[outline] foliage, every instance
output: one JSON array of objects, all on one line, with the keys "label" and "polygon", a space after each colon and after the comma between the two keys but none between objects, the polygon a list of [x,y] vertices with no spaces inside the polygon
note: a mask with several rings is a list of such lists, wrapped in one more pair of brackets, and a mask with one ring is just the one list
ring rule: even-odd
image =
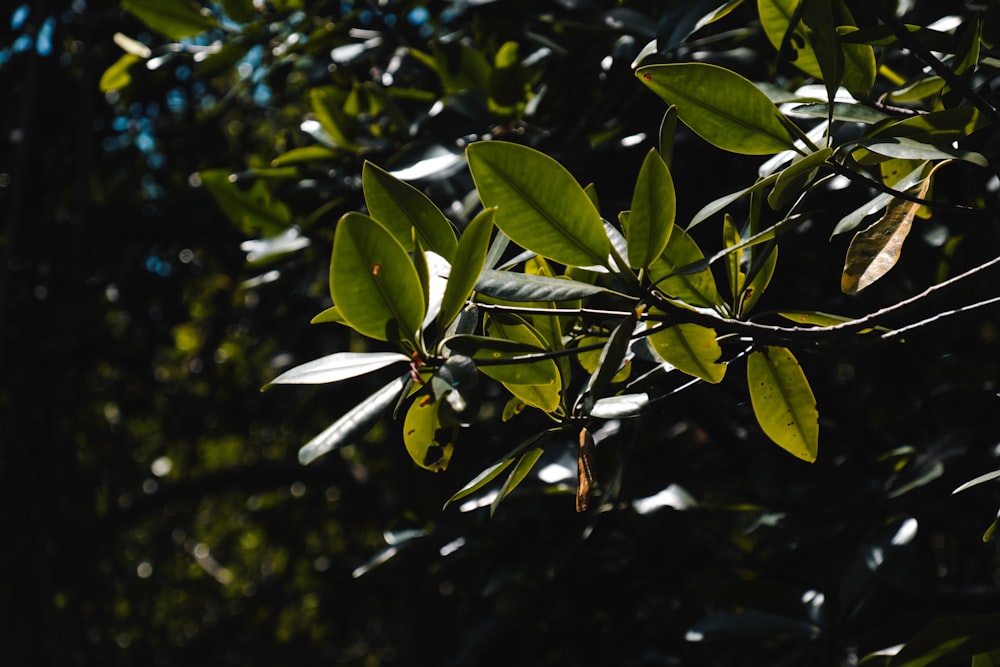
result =
[{"label": "foliage", "polygon": [[[92,198],[150,216],[139,251],[123,232],[85,241],[115,257],[142,256],[144,283],[129,272],[65,262],[65,278],[91,271],[107,296],[96,309],[63,299],[58,318],[104,334],[111,349],[156,359],[156,392],[114,353],[50,356],[46,374],[12,358],[19,386],[35,387],[56,368],[75,367],[96,388],[75,422],[49,420],[51,432],[82,442],[72,512],[99,525],[102,538],[75,572],[114,570],[114,594],[89,608],[68,575],[43,590],[63,620],[76,608],[97,610],[78,626],[123,651],[121,662],[151,661],[411,663],[812,664],[994,664],[997,559],[982,543],[995,494],[995,323],[996,211],[995,2],[963,9],[845,1],[683,2],[219,2],[127,0],[124,22],[104,26],[101,89],[127,142],[108,135]],[[25,318],[8,335],[7,349],[23,348],[47,327]],[[41,389],[3,400],[7,417],[22,413]],[[127,461],[103,454],[107,429]],[[5,427],[7,442],[26,442],[30,430]],[[185,248],[183,267],[162,259]]]}]

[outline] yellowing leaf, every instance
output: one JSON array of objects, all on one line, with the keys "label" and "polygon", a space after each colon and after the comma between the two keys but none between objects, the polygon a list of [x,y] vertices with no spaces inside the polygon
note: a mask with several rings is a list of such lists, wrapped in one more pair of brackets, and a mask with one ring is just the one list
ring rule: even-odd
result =
[{"label": "yellowing leaf", "polygon": [[793,455],[808,462],[814,462],[818,453],[818,415],[814,395],[798,362],[787,348],[767,346],[754,351],[749,355],[747,367],[749,391],[754,412],[763,431],[774,442]]},{"label": "yellowing leaf", "polygon": [[[920,204],[906,200],[895,198],[888,204],[882,217],[870,226],[856,233],[852,240],[847,252],[841,284],[842,291],[846,294],[854,294],[862,290],[885,275],[898,261],[903,243],[911,228],[913,219],[921,208]],[[938,164],[918,186],[907,191],[921,198],[925,196],[930,186],[933,174],[940,164]]]}]

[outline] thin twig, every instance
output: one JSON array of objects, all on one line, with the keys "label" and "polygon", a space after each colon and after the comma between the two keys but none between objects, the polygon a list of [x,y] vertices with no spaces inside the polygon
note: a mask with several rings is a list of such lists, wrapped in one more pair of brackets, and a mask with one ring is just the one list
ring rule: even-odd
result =
[{"label": "thin twig", "polygon": [[998,303],[1000,303],[1000,296],[951,310],[942,312],[914,323],[886,332],[881,335],[881,339],[890,339],[906,332],[912,330],[925,326],[945,318],[967,312]]}]

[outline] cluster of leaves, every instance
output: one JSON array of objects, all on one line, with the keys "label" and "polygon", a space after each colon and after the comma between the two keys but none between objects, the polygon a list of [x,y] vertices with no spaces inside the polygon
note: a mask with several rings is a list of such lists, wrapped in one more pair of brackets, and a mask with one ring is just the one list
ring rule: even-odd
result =
[{"label": "cluster of leaves", "polygon": [[[305,80],[300,118],[306,145],[285,146],[270,162],[233,177],[228,169],[201,171],[201,181],[247,234],[263,234],[257,259],[303,248],[315,222],[344,207],[355,187],[345,175],[357,170],[365,212],[347,212],[334,225],[328,289],[333,304],[312,321],[347,325],[380,351],[330,354],[275,377],[273,384],[331,383],[398,367],[395,377],[301,448],[299,460],[306,463],[359,438],[390,411],[400,423],[406,448],[416,465],[435,471],[446,469],[485,397],[505,388],[501,420],[546,421],[453,495],[455,501],[477,494],[495,509],[567,435],[579,443],[577,509],[586,509],[603,481],[593,477],[594,434],[604,422],[638,418],[699,383],[721,384],[731,367],[745,366],[745,390],[761,430],[784,450],[807,462],[819,456],[819,418],[815,398],[796,355],[900,339],[904,333],[987,302],[926,316],[921,309],[929,297],[988,270],[996,259],[946,279],[913,297],[859,316],[833,315],[800,303],[761,313],[757,304],[774,282],[781,244],[833,213],[832,236],[852,233],[840,281],[843,295],[857,295],[893,269],[914,221],[947,212],[985,216],[998,113],[991,99],[977,92],[996,67],[989,55],[998,27],[997,3],[958,26],[908,26],[890,9],[825,2],[689,3],[687,31],[656,30],[634,61],[636,90],[646,87],[667,103],[656,142],[633,177],[629,207],[610,207],[597,196],[604,184],[583,186],[559,161],[537,150],[545,135],[524,122],[545,124],[544,97],[553,95],[536,64],[550,57],[540,49],[522,57],[523,45],[507,40],[483,50],[466,39],[426,41],[426,47],[388,48],[390,29],[376,35],[345,27],[370,8],[345,10],[338,23],[280,23],[240,2],[225,2],[215,16],[186,4],[128,1],[124,7],[173,41],[228,30],[231,38],[156,52],[119,37],[128,52],[104,77],[106,91],[125,85],[135,64],[187,49],[205,65],[232,66],[263,40],[272,71],[279,71],[292,53]],[[738,10],[755,15],[782,65],[798,72],[769,84],[752,82],[729,67],[697,61],[664,63],[696,28],[723,25]],[[677,212],[693,205],[674,184],[686,156],[675,150],[675,138],[688,131],[726,154],[764,157],[755,180],[714,198],[681,220]],[[921,664],[972,636],[962,650],[985,664],[996,645],[986,629],[994,618],[939,625],[892,658],[890,664]],[[323,206],[299,217],[277,192],[290,180],[302,184],[311,175],[326,183]],[[952,173],[973,184],[950,200],[935,198],[934,181]],[[309,57],[333,47],[333,85],[310,69]],[[863,199],[846,210],[816,212],[847,187]],[[448,142],[420,142],[449,123]],[[440,208],[432,198],[444,192],[460,205]],[[703,237],[709,224],[719,225],[711,251]],[[606,483],[600,501],[614,504],[614,488]],[[260,33],[265,24],[291,29],[281,34]],[[635,20],[637,13],[607,13],[611,18]],[[993,472],[969,482],[976,485],[997,477]],[[274,3],[276,10],[294,11],[293,3]],[[440,90],[428,94],[427,75]]]}]

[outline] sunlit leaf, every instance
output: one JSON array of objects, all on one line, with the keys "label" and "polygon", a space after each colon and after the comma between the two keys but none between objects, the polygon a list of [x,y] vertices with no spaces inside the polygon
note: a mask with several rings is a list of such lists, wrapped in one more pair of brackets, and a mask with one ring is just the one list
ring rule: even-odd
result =
[{"label": "sunlit leaf", "polygon": [[694,240],[687,233],[680,229],[675,229],[671,234],[665,252],[650,268],[650,277],[660,290],[670,296],[681,300],[691,305],[703,307],[712,307],[718,304],[720,300],[715,281],[710,269],[706,268],[690,274],[677,272],[683,267],[698,264],[704,257]]},{"label": "sunlit leaf", "polygon": [[463,308],[483,270],[493,228],[495,209],[490,208],[482,211],[469,223],[458,242],[439,312],[439,321],[444,325],[450,324]]},{"label": "sunlit leaf", "polygon": [[740,233],[735,224],[731,215],[727,213],[723,220],[723,244],[726,249],[735,248],[724,257],[724,264],[734,309],[738,308],[737,303],[742,293],[746,275],[742,270],[742,260],[743,250],[739,246],[741,239]]},{"label": "sunlit leaf", "polygon": [[392,364],[409,361],[409,357],[400,353],[388,352],[355,353],[345,352],[328,355],[297,366],[284,372],[274,379],[268,384],[319,384],[336,382],[376,371]]},{"label": "sunlit leaf", "polygon": [[335,157],[337,153],[329,148],[319,145],[295,148],[283,153],[272,160],[271,164],[275,167],[293,165],[318,161],[327,161]]},{"label": "sunlit leaf", "polygon": [[385,226],[407,250],[412,250],[414,229],[422,247],[437,253],[450,262],[453,258],[457,245],[455,234],[449,221],[433,202],[418,189],[402,181],[367,160],[362,168],[362,176],[365,201],[371,216]]},{"label": "sunlit leaf", "polygon": [[100,91],[106,93],[119,90],[128,86],[131,81],[131,76],[129,71],[134,64],[143,60],[140,56],[129,53],[125,53],[113,64],[105,70],[100,79],[99,84]]},{"label": "sunlit leaf", "polygon": [[667,327],[648,337],[649,343],[659,357],[679,370],[683,372],[711,383],[719,383],[723,378],[727,368],[726,364],[718,362],[722,352],[713,329],[694,324],[685,323]]},{"label": "sunlit leaf", "polygon": [[754,267],[749,276],[750,279],[741,296],[741,301],[738,312],[743,315],[751,311],[765,291],[773,276],[778,255],[778,246],[774,245],[758,266]]},{"label": "sunlit leaf", "polygon": [[814,396],[799,363],[787,348],[766,346],[752,352],[747,360],[748,383],[753,409],[761,428],[770,439],[793,455],[808,462],[814,462],[818,452],[818,414]]},{"label": "sunlit leaf", "polygon": [[497,207],[496,224],[511,239],[523,247],[560,263],[578,266],[607,265],[609,244],[600,215],[587,194],[568,171],[553,159],[531,148],[503,141],[476,142],[467,148],[469,165],[481,199],[486,207]]},{"label": "sunlit leaf", "polygon": [[[510,392],[526,403],[547,412],[555,411],[560,405],[562,392],[561,375],[554,359],[541,357],[530,362],[511,365],[480,366],[480,370],[485,374],[502,382]],[[487,318],[485,328],[487,335],[538,347],[544,350],[545,346],[541,336],[521,318],[514,316],[502,316],[494,315]]]},{"label": "sunlit leaf", "polygon": [[336,306],[331,306],[313,317],[310,321],[311,324],[328,323],[346,324],[346,322],[340,314]]},{"label": "sunlit leaf", "polygon": [[671,175],[665,163],[655,149],[650,149],[643,161],[634,189],[626,233],[628,260],[629,265],[634,268],[646,268],[661,255],[666,246],[673,227],[676,209],[676,198]]},{"label": "sunlit leaf", "polygon": [[185,0],[123,0],[121,8],[137,17],[149,28],[173,40],[194,36],[218,27],[216,20],[196,3]]},{"label": "sunlit leaf", "polygon": [[304,465],[309,464],[317,458],[361,436],[375,424],[385,411],[392,406],[403,391],[409,378],[409,372],[397,378],[365,399],[301,448],[298,454],[299,462]]},{"label": "sunlit leaf", "polygon": [[677,109],[676,106],[670,105],[664,115],[660,125],[658,135],[658,144],[660,155],[664,163],[669,169],[672,165],[674,150],[674,140],[678,119]]},{"label": "sunlit leaf", "polygon": [[416,336],[421,327],[426,307],[419,277],[414,265],[403,246],[379,223],[360,213],[352,212],[344,215],[338,223],[334,238],[330,272],[331,295],[341,315],[349,325],[360,333],[378,340],[395,341],[408,340],[416,344]]},{"label": "sunlit leaf", "polygon": [[764,93],[751,82],[734,72],[718,66],[704,63],[681,63],[645,66],[638,69],[636,74],[647,86],[668,103],[676,106],[680,120],[705,140],[721,149],[734,153],[754,155],[771,154],[794,149],[794,140],[780,119],[780,112]]}]

